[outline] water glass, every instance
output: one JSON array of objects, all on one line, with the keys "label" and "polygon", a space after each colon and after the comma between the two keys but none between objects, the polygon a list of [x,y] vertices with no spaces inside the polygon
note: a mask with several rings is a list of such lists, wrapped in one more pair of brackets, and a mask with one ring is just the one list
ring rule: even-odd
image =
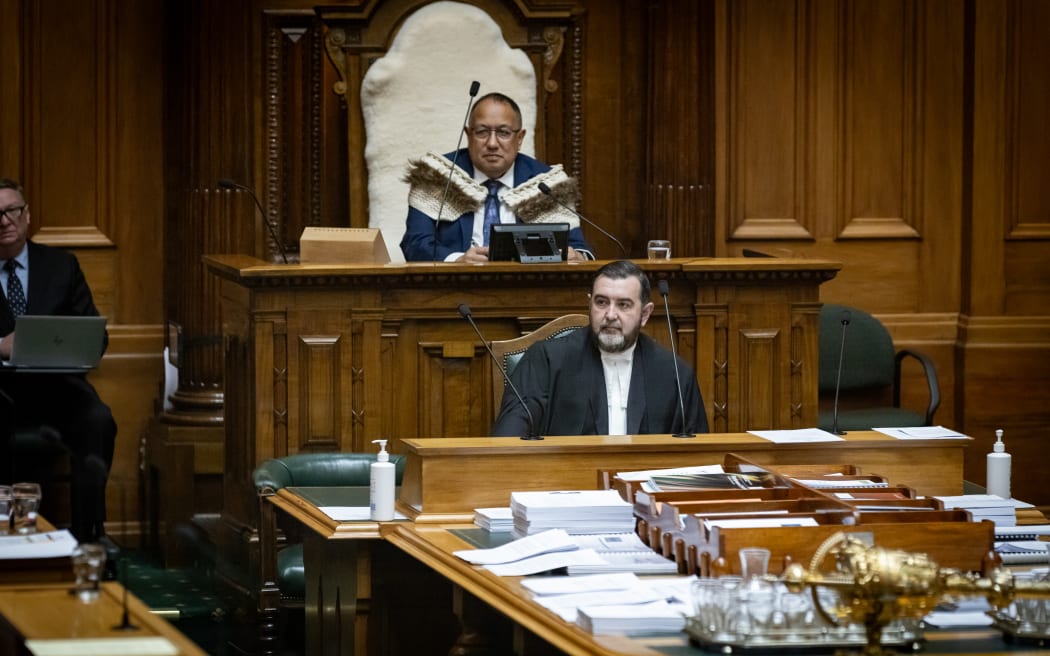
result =
[{"label": "water glass", "polygon": [[11,529],[11,517],[13,506],[13,492],[11,486],[4,485],[0,485],[0,535],[7,535]]},{"label": "water glass", "polygon": [[649,260],[668,260],[671,256],[671,242],[668,240],[649,240],[647,246],[647,254]]},{"label": "water glass", "polygon": [[78,545],[73,552],[72,557],[75,579],[75,585],[73,591],[82,603],[90,603],[98,599],[100,583],[106,559],[106,550],[101,544],[87,543]]},{"label": "water glass", "polygon": [[739,555],[743,579],[759,578],[764,577],[767,573],[771,551],[768,549],[758,547],[740,548]]},{"label": "water glass", "polygon": [[21,534],[35,533],[37,529],[37,520],[39,507],[41,500],[41,489],[39,484],[24,482],[12,485],[13,498],[12,525],[15,532]]}]

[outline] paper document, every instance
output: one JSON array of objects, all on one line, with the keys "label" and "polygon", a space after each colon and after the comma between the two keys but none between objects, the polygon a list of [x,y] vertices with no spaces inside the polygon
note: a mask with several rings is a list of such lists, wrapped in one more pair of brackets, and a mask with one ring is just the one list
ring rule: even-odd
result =
[{"label": "paper document", "polygon": [[509,563],[551,552],[578,550],[576,542],[563,529],[553,529],[515,540],[499,547],[487,549],[475,549],[454,551],[453,555],[473,564],[478,565],[488,565]]},{"label": "paper document", "polygon": [[678,475],[701,474],[713,474],[722,473],[724,470],[721,465],[704,465],[702,466],[694,466],[663,469],[634,471],[626,472],[619,472],[615,475],[624,481],[639,482],[648,481],[653,475]]},{"label": "paper document", "polygon": [[53,531],[5,536],[0,536],[0,560],[9,560],[69,557],[77,545],[77,541],[67,529]]},{"label": "paper document", "polygon": [[785,430],[774,430],[748,431],[748,433],[775,443],[782,444],[788,444],[845,441],[844,439],[829,432],[816,428],[806,428],[808,429]]},{"label": "paper document", "polygon": [[[369,506],[325,506],[318,509],[335,521],[371,521],[371,510]],[[407,520],[406,516],[396,511],[394,512],[394,520]]]},{"label": "paper document", "polygon": [[972,439],[965,435],[941,426],[927,426],[923,427],[896,427],[874,428],[873,430],[895,438],[903,440],[912,439],[956,439],[961,438]]},{"label": "paper document", "polygon": [[25,643],[27,649],[35,656],[160,656],[177,655],[180,651],[165,637],[127,637],[125,638],[89,638],[67,639],[28,639]]},{"label": "paper document", "polygon": [[578,550],[560,551],[545,553],[528,558],[506,563],[486,565],[485,568],[498,576],[526,576],[570,567],[588,565],[598,565],[604,562],[599,554],[590,549]]},{"label": "paper document", "polygon": [[531,578],[522,581],[522,586],[537,595],[561,595],[579,593],[620,590],[628,589],[638,584],[641,579],[633,573],[614,573],[612,574],[600,574],[571,577],[556,576]]}]

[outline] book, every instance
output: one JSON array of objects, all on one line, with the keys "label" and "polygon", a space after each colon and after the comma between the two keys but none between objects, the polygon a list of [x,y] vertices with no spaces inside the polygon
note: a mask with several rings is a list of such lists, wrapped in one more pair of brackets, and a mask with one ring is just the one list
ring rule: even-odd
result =
[{"label": "book", "polygon": [[734,472],[713,473],[672,474],[668,475],[659,474],[651,476],[649,480],[650,489],[657,491],[697,490],[704,489],[755,489],[775,487],[777,483],[776,476],[769,472],[738,473]]},{"label": "book", "polygon": [[1044,564],[1050,561],[1050,553],[1048,549],[1050,543],[1038,540],[1013,540],[1002,542],[996,542],[994,548],[1004,564]]}]

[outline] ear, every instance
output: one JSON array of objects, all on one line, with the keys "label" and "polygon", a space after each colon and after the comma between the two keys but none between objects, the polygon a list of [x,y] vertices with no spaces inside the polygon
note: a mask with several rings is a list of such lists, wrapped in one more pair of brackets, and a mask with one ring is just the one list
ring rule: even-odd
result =
[{"label": "ear", "polygon": [[645,326],[654,308],[654,302],[649,302],[642,308],[641,319],[641,326]]}]

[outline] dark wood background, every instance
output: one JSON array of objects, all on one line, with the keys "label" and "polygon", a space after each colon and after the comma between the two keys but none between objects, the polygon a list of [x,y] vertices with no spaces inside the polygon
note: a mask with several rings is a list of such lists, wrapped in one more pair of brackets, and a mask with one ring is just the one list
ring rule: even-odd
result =
[{"label": "dark wood background", "polygon": [[[921,348],[937,362],[944,400],[935,420],[976,437],[967,461],[967,478],[984,482],[984,456],[1000,427],[1013,455],[1016,496],[1049,505],[1050,494],[1041,480],[1050,413],[1050,184],[1050,134],[1045,127],[1050,111],[1050,2],[1039,0],[795,0],[474,0],[536,59],[545,53],[544,29],[553,29],[561,40],[537,131],[537,153],[581,177],[583,213],[619,237],[637,257],[650,237],[670,237],[677,256],[735,256],[747,247],[784,257],[822,257],[845,263],[840,275],[822,287],[822,301],[853,304],[881,317],[899,345]],[[121,430],[110,505],[139,480],[140,442],[148,422],[157,416],[168,321],[182,326],[177,406],[161,419],[180,426],[213,428],[222,422],[222,343],[215,287],[200,264],[203,253],[240,252],[276,260],[278,251],[245,193],[217,190],[217,178],[232,177],[257,189],[284,247],[292,251],[304,225],[366,226],[362,125],[353,82],[386,46],[399,25],[423,0],[349,0],[320,7],[307,0],[0,0],[0,174],[24,181],[39,241],[69,246],[79,254],[110,328],[112,347],[93,380],[116,413]],[[910,370],[905,402],[921,406],[925,392]],[[337,28],[353,38],[342,51],[325,44]],[[617,253],[610,240],[590,232],[601,254]],[[131,493],[123,513],[134,522],[142,510]]]}]

